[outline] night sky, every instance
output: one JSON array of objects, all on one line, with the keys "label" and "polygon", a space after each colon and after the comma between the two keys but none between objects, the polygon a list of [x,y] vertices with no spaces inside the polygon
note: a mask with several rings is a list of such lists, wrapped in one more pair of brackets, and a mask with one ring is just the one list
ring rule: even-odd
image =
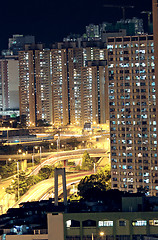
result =
[{"label": "night sky", "polygon": [[0,25],[1,23],[0,46],[0,50],[6,48],[8,43],[8,38],[14,34],[35,35],[36,39],[36,42],[43,42],[47,44],[47,45],[56,41],[62,41],[63,37],[64,37],[71,33],[79,33],[81,34],[85,32],[85,26],[91,23],[98,24],[103,22],[112,22],[118,20],[122,17],[122,10],[115,8],[103,8],[104,4],[125,5],[134,5],[136,8],[126,10],[126,18],[131,18],[135,16],[143,18],[146,22],[148,16],[144,14],[140,14],[141,11],[146,10],[151,10],[152,0],[83,0],[38,0],[23,0],[19,1],[15,0],[2,0],[1,4]]}]

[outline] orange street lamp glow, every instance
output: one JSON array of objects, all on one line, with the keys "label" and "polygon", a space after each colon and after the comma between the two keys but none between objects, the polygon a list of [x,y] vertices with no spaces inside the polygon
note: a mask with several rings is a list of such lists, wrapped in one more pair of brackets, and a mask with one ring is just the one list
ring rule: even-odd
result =
[{"label": "orange street lamp glow", "polygon": [[100,232],[100,236],[104,236],[104,232]]}]

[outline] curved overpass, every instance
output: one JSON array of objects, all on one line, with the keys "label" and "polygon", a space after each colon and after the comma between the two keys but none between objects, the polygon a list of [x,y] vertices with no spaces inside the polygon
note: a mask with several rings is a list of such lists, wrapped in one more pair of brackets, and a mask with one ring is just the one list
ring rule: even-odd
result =
[{"label": "curved overpass", "polygon": [[[54,178],[52,178],[50,179],[44,180],[35,185],[26,193],[21,197],[19,201],[15,203],[13,207],[18,207],[20,203],[24,202],[37,201],[45,199],[47,199],[51,196],[49,194],[46,198],[46,193],[53,190],[54,186]],[[90,175],[94,172],[90,171],[84,171],[86,172],[73,173],[69,175],[66,175],[66,179],[67,185],[69,185],[75,182],[79,182],[83,177]],[[62,185],[62,180],[60,176],[59,177],[59,191]]]},{"label": "curved overpass", "polygon": [[58,153],[55,153],[51,155],[34,169],[30,174],[30,175],[34,175],[38,174],[39,171],[43,166],[48,165],[53,165],[58,162],[72,159],[77,160],[80,158],[82,158],[83,153],[86,151],[89,153],[91,157],[100,157],[105,156],[105,150],[103,149],[78,149],[80,150],[66,151]]}]

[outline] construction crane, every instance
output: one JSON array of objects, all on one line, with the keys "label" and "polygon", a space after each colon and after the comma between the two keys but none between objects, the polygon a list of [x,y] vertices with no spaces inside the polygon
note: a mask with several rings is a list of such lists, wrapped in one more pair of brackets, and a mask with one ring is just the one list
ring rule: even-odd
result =
[{"label": "construction crane", "polygon": [[130,6],[128,5],[124,6],[120,5],[113,5],[105,4],[104,7],[111,8],[118,8],[122,9],[123,16],[123,20],[125,20],[125,9],[128,8],[134,8],[134,6]]},{"label": "construction crane", "polygon": [[143,11],[141,13],[143,14],[147,14],[148,18],[148,26],[150,26],[150,21],[151,17],[150,17],[152,13],[151,11]]}]

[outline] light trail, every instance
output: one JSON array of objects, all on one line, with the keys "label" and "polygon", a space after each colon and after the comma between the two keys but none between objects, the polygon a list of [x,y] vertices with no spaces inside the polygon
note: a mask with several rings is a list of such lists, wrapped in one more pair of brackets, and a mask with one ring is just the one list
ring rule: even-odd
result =
[{"label": "light trail", "polygon": [[89,152],[90,156],[96,156],[94,157],[101,156],[99,157],[105,156],[105,150],[103,149],[78,149],[80,150],[75,150],[66,152],[62,152],[55,154],[54,154],[50,156],[39,165],[31,172],[29,176],[38,174],[39,171],[43,166],[48,165],[53,165],[58,162],[66,160],[68,160],[76,158],[78,158],[80,154],[81,156],[85,151]]}]

